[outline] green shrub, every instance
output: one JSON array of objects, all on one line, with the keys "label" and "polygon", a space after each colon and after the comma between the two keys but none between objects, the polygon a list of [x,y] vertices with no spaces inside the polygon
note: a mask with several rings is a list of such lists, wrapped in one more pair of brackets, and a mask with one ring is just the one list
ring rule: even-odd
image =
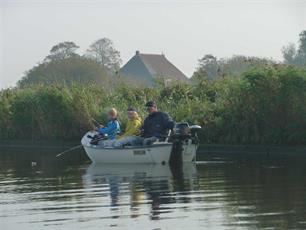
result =
[{"label": "green shrub", "polygon": [[8,89],[0,91],[0,138],[47,139],[79,139],[88,130],[93,128],[92,117],[102,123],[106,123],[106,113],[109,108],[114,107],[118,109],[120,120],[124,128],[127,120],[126,109],[131,105],[136,107],[143,118],[147,115],[143,105],[149,100],[155,100],[161,110],[168,112],[177,121],[186,121],[202,125],[201,139],[203,143],[258,144],[306,144],[306,74],[305,70],[290,66],[280,65],[271,67],[250,70],[238,78],[224,78],[213,81],[203,80],[196,85],[182,84],[176,84],[169,86],[159,85],[155,88],[138,88],[120,84],[115,88],[109,89],[94,85],[87,85],[73,84],[69,86],[57,85],[39,85],[22,88]]}]

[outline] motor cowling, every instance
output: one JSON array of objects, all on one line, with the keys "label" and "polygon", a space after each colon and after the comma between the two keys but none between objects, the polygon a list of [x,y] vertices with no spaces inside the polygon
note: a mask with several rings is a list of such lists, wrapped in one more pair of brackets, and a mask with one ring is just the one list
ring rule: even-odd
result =
[{"label": "motor cowling", "polygon": [[187,139],[191,137],[191,133],[190,131],[189,124],[186,122],[182,122],[184,123],[178,123],[174,126],[172,134],[172,139],[174,140],[178,140],[182,141]]},{"label": "motor cowling", "polygon": [[201,126],[197,125],[188,126],[190,125],[186,122],[182,122],[176,124],[173,129],[172,132],[170,140],[173,142],[180,142],[188,140],[191,140],[193,144],[198,144],[199,142],[198,138],[197,133],[201,128]]}]

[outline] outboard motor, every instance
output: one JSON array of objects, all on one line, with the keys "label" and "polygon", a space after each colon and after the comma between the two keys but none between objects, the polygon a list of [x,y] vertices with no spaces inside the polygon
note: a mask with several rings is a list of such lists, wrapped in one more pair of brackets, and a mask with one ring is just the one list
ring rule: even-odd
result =
[{"label": "outboard motor", "polygon": [[187,142],[187,143],[191,141],[192,144],[198,144],[199,142],[197,134],[197,131],[202,128],[201,127],[197,125],[189,126],[188,122],[184,122],[180,123],[177,123],[174,127],[170,139],[173,143],[172,151],[170,157],[170,161],[169,159],[170,164],[174,164],[177,165],[182,163],[183,144]]}]

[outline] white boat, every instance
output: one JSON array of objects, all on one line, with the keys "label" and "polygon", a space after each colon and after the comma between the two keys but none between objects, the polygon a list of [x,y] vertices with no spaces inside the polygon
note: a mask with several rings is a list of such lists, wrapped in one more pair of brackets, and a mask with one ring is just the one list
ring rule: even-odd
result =
[{"label": "white boat", "polygon": [[[92,162],[97,163],[147,163],[164,164],[169,162],[173,146],[173,143],[166,142],[156,142],[149,146],[129,146],[122,148],[104,147],[100,145],[95,145],[91,144],[92,139],[88,136],[93,136],[98,133],[93,132],[89,132],[82,138],[81,142],[88,156]],[[197,147],[198,145],[193,143],[191,139],[186,139],[182,144],[182,162],[190,162],[195,161]]]}]

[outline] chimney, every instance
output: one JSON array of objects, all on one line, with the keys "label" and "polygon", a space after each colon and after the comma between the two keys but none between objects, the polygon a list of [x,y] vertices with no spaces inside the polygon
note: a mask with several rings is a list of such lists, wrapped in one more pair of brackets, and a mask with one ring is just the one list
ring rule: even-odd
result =
[{"label": "chimney", "polygon": [[137,57],[140,53],[140,51],[138,49],[136,52]]}]

